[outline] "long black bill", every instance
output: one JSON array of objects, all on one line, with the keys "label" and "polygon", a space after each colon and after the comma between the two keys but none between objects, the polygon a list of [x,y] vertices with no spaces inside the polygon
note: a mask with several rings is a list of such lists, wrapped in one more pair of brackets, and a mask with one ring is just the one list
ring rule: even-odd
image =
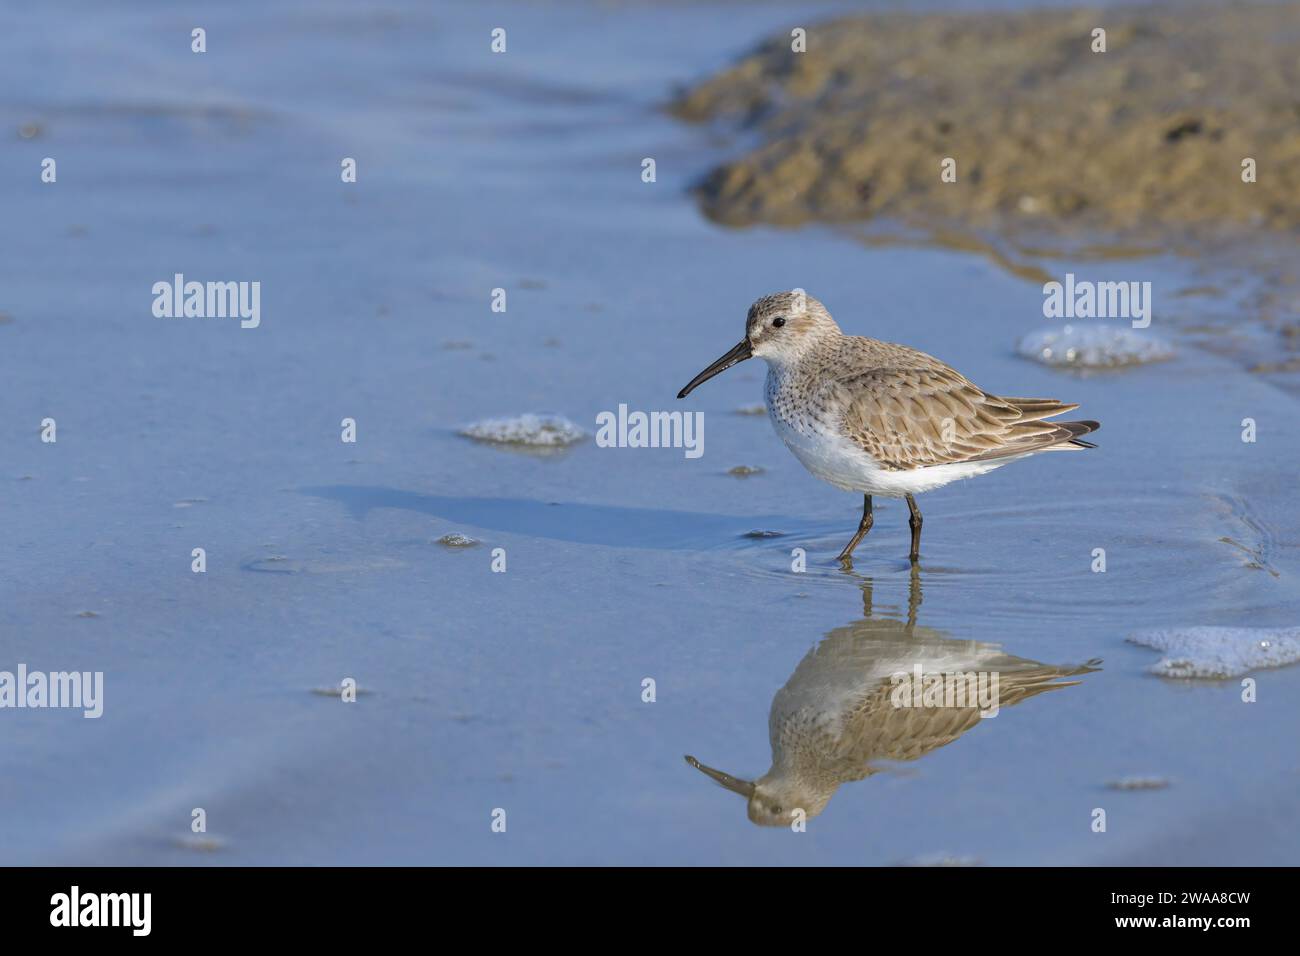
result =
[{"label": "long black bill", "polygon": [[748,798],[752,796],[756,785],[752,782],[736,778],[726,773],[704,765],[691,755],[685,755],[685,761],[691,766],[707,775],[717,783],[727,789]]},{"label": "long black bill", "polygon": [[752,357],[752,349],[748,337],[698,374],[679,392],[677,398],[681,399],[685,397],[700,384],[717,375],[736,364]]}]

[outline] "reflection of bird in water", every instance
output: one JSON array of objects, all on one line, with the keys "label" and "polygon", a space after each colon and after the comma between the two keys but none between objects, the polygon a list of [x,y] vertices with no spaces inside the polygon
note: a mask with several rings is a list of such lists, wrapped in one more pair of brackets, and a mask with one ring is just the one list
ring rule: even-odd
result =
[{"label": "reflection of bird in water", "polygon": [[738,779],[687,757],[686,761],[723,786],[746,797],[750,821],[763,825],[789,825],[800,809],[810,818],[822,811],[841,784],[866,778],[881,769],[872,765],[873,760],[912,761],[951,742],[982,721],[979,701],[966,699],[963,706],[921,706],[919,695],[912,706],[896,706],[907,697],[895,693],[895,675],[913,675],[918,664],[925,675],[985,674],[996,689],[996,707],[1007,708],[1040,693],[1080,683],[1062,679],[1095,671],[1100,660],[1074,667],[1057,667],[1005,654],[998,645],[953,639],[914,623],[919,599],[918,579],[914,571],[908,623],[871,617],[869,580],[864,589],[865,619],[831,631],[802,661],[773,699],[768,722],[773,766],[755,782]]}]

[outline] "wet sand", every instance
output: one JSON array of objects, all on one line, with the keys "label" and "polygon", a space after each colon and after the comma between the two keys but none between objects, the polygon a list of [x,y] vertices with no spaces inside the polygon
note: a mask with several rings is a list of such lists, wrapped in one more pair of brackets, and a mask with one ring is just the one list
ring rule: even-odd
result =
[{"label": "wet sand", "polygon": [[[728,224],[855,220],[880,216],[932,223],[944,221],[1063,233],[1097,230],[1167,240],[1197,229],[1211,233],[1265,229],[1294,234],[1300,223],[1300,71],[1294,53],[1300,37],[1300,5],[1233,4],[980,14],[882,14],[839,18],[807,26],[806,51],[794,53],[789,32],[779,32],[733,66],[681,93],[672,106],[677,116],[696,121],[723,119],[749,127],[759,140],[753,150],[714,169],[700,188],[702,206],[711,217]],[[955,159],[955,181],[941,179],[941,161]],[[1254,182],[1242,182],[1242,160],[1256,162]],[[1094,51],[1096,28],[1105,29],[1105,51]]]}]

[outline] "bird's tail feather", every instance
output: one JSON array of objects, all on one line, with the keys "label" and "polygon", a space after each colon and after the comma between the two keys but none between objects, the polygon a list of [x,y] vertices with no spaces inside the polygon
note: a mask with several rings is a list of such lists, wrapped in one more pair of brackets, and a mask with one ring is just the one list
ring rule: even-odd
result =
[{"label": "bird's tail feather", "polygon": [[1068,441],[1057,447],[1064,449],[1080,449],[1097,448],[1096,444],[1082,440],[1079,436],[1085,435],[1100,429],[1100,423],[1092,420],[1075,421],[1054,423],[1069,431],[1073,437]]}]

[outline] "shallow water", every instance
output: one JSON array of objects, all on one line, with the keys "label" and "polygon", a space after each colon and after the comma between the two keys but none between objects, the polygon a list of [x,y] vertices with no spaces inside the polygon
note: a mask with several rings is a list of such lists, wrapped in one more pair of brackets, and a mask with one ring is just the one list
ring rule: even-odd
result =
[{"label": "shallow water", "polygon": [[[1300,620],[1297,400],[1214,353],[1184,344],[1162,364],[1084,377],[1017,358],[1014,343],[1043,325],[1041,286],[958,249],[860,245],[826,229],[726,231],[703,221],[685,191],[728,144],[657,111],[672,86],[714,69],[790,18],[780,5],[694,7],[481,5],[435,9],[411,2],[364,15],[341,3],[159,13],[144,4],[109,18],[93,4],[11,13],[14,54],[2,62],[0,178],[10,184],[0,308],[5,543],[0,546],[0,669],[104,671],[104,717],[67,710],[0,710],[0,859],[17,863],[893,863],[955,857],[990,863],[1295,863],[1300,666],[1254,672],[1259,702],[1243,705],[1238,682],[1176,682],[1147,673],[1158,654],[1124,640],[1135,629],[1205,625],[1292,627]],[[746,305],[759,294],[796,285],[822,298],[847,331],[902,341],[951,361],[989,391],[1067,398],[1103,425],[1095,452],[1039,457],[927,495],[921,571],[909,573],[904,506],[883,501],[851,574],[832,560],[857,523],[860,501],[808,477],[761,417],[732,414],[761,400],[761,366],[742,364],[677,403],[676,390],[741,336]],[[833,632],[909,623],[942,641],[995,643],[1011,656],[1058,666],[1104,660],[1076,686],[1025,701],[921,758],[843,786],[804,834],[754,828],[742,802],[682,763],[683,753],[746,778],[769,767],[768,710],[807,652]],[[705,412],[705,454],[580,445],[541,455],[462,438],[468,422],[551,411],[587,429],[618,407]],[[150,286],[174,275],[262,282],[262,323],[152,317]],[[1160,258],[1128,264],[1162,303],[1190,284],[1188,263]],[[1165,789],[1114,792],[1109,781],[1166,777]],[[348,677],[364,691],[353,704],[320,693]],[[206,809],[210,844],[190,839],[194,807]],[[489,55],[488,32],[506,25],[510,53]],[[207,25],[209,53],[189,53],[189,28]],[[58,184],[38,182],[41,157],[58,158]],[[339,183],[341,157],[358,158],[358,183]],[[57,444],[37,438],[44,417],[58,420]],[[438,539],[458,532],[481,544],[449,549]],[[640,182],[644,156],[657,159],[658,182]],[[1108,832],[1090,831],[1093,808],[1108,810]],[[194,547],[207,549],[207,573],[190,572]],[[507,810],[507,833],[491,832],[493,808]],[[807,572],[791,573],[793,548],[807,550]],[[346,417],[357,420],[357,443],[339,441]],[[1258,441],[1241,442],[1245,417],[1257,420]],[[489,308],[496,287],[507,289],[507,312]],[[1097,267],[1057,260],[1054,275]]]}]

